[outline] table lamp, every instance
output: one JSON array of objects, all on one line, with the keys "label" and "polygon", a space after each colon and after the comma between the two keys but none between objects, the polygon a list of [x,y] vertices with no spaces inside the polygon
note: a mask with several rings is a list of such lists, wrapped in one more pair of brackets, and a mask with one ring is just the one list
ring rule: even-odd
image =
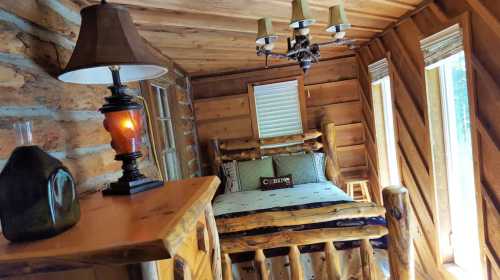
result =
[{"label": "table lamp", "polygon": [[63,82],[83,84],[100,84],[109,85],[112,95],[105,98],[106,102],[99,111],[105,115],[104,126],[111,136],[111,146],[116,152],[115,159],[122,161],[123,176],[116,182],[111,183],[109,188],[103,191],[103,195],[128,195],[143,191],[163,185],[163,182],[147,178],[139,171],[136,160],[141,157],[142,111],[142,105],[134,101],[133,96],[127,94],[127,87],[121,83],[151,79],[167,74],[167,69],[159,64],[159,59],[152,54],[136,29],[126,7],[108,3],[103,0],[100,4],[89,6],[81,10],[82,22],[78,39],[74,50],[68,64],[58,78]]}]

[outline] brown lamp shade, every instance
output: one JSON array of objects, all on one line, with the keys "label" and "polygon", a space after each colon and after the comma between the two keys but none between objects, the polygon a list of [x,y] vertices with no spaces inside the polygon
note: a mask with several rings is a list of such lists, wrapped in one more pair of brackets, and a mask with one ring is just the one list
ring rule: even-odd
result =
[{"label": "brown lamp shade", "polygon": [[167,69],[159,64],[158,60],[150,51],[136,29],[126,8],[119,5],[104,3],[83,8],[81,12],[82,22],[77,43],[66,69],[58,76],[59,80],[66,82],[84,84],[112,84],[113,81],[109,66],[120,66],[120,75],[121,81],[126,82],[150,79],[158,77],[166,73]]},{"label": "brown lamp shade", "polygon": [[340,5],[333,6],[329,8],[329,25],[326,31],[329,32],[335,33],[339,32],[343,32],[351,27],[351,25],[348,20],[345,12],[343,4],[338,4]]},{"label": "brown lamp shade", "polygon": [[315,23],[315,19],[312,18],[310,14],[309,7],[307,0],[293,0],[292,3],[292,16],[291,21],[289,26],[292,28],[305,28]]}]

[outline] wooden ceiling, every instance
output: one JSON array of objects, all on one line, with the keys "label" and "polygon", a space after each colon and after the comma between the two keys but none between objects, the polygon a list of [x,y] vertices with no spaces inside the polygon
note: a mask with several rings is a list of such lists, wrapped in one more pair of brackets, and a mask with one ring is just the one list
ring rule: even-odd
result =
[{"label": "wooden ceiling", "polygon": [[[265,58],[256,56],[255,52],[256,20],[262,17],[272,17],[275,32],[282,35],[276,45],[276,51],[284,51],[286,47],[286,38],[290,33],[288,26],[291,13],[291,0],[108,0],[108,2],[127,5],[142,36],[158,50],[173,60],[192,76],[263,67]],[[422,0],[344,0],[345,6],[348,17],[353,26],[347,33],[348,37],[355,40],[358,45],[367,41],[403,15],[416,8]],[[324,31],[328,18],[328,7],[336,4],[341,0],[309,0],[311,12],[317,21],[311,30],[313,41],[325,41],[331,38],[330,34]],[[344,46],[330,46],[321,48],[321,57],[324,59],[347,54],[353,52]],[[270,64],[291,63],[285,60],[273,60]],[[83,5],[87,2],[100,2],[96,0],[87,1],[72,0]]]}]

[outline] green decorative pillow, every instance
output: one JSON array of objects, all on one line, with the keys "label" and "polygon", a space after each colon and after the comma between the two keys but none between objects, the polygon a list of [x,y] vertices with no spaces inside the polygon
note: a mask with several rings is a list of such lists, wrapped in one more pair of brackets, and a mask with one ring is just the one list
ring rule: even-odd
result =
[{"label": "green decorative pillow", "polygon": [[256,190],[260,189],[260,177],[274,177],[275,175],[273,167],[273,163],[272,158],[266,158],[261,160],[239,161],[238,164],[238,173],[240,190],[243,191]]},{"label": "green decorative pillow", "polygon": [[324,181],[319,175],[324,170],[322,166],[318,166],[318,164],[313,153],[306,153],[308,154],[288,155],[283,155],[277,156],[273,158],[276,170],[276,176],[284,176],[292,173],[293,180],[295,185],[311,183],[316,183]]}]

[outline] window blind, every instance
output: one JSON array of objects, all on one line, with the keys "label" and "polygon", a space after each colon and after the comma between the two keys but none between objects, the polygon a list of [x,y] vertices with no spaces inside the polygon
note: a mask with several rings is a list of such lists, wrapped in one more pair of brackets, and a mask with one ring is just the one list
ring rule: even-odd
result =
[{"label": "window blind", "polygon": [[369,65],[368,67],[370,74],[371,81],[374,82],[379,80],[389,75],[388,64],[388,60],[385,58],[382,59]]},{"label": "window blind", "polygon": [[462,30],[458,23],[452,26],[425,38],[420,41],[422,51],[424,57],[425,65],[428,66],[453,55],[463,50],[463,39]]},{"label": "window blind", "polygon": [[257,124],[260,138],[265,138],[303,133],[300,107],[300,103],[298,87],[298,80],[289,81],[263,85],[254,86],[254,90]]}]

